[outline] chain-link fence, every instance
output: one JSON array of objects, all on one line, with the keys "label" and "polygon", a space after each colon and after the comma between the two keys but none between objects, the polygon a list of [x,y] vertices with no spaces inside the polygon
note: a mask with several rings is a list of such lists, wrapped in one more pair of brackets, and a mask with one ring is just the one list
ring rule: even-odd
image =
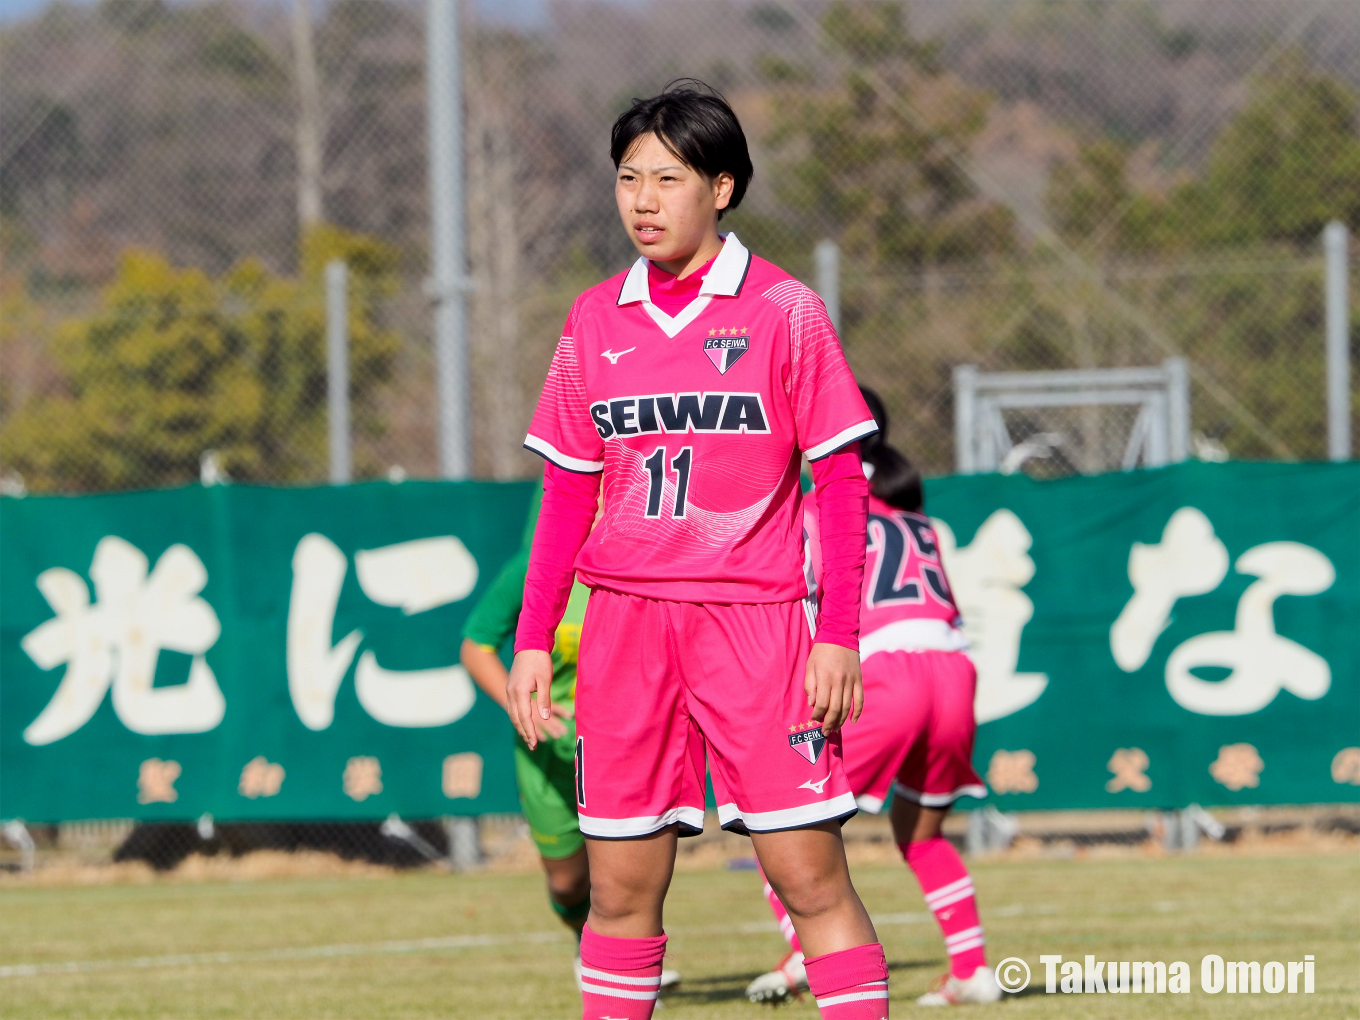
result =
[{"label": "chain-link fence", "polygon": [[[1193,452],[1209,458],[1319,458],[1325,455],[1322,228],[1332,219],[1360,229],[1360,8],[1347,3],[1214,0],[912,0],[908,2],[584,2],[466,3],[463,36],[474,470],[484,477],[522,477],[537,465],[518,447],[570,297],[635,257],[611,210],[607,127],[629,99],[691,74],[723,90],[744,120],[758,172],[746,204],[726,221],[752,248],[812,283],[817,242],[839,245],[841,332],[857,373],[886,396],[898,441],[932,474],[954,469],[951,370],[960,363],[996,370],[1153,366],[1183,354],[1191,371]],[[241,481],[308,482],[327,478],[324,263],[338,256],[350,263],[350,388],[355,477],[435,475],[435,397],[429,298],[424,4],[408,0],[234,0],[206,3],[110,0],[53,5],[5,24],[0,42],[0,223],[4,228],[0,302],[0,461],[7,491],[94,491],[193,482],[205,465]],[[1108,466],[1133,422],[1126,414],[1077,410],[1016,421],[1013,437],[1067,435],[1066,469]]]}]

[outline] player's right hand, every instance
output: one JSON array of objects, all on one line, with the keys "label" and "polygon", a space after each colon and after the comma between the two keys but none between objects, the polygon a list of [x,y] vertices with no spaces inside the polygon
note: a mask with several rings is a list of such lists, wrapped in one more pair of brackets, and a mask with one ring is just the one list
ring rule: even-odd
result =
[{"label": "player's right hand", "polygon": [[513,661],[507,686],[508,709],[512,722],[530,750],[535,749],[539,740],[539,720],[547,721],[552,718],[551,692],[552,672],[551,656],[547,651],[527,649],[517,653]]}]

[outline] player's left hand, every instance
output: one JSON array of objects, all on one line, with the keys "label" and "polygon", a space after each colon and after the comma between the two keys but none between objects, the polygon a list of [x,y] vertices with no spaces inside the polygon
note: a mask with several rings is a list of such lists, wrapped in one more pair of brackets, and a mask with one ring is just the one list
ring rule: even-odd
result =
[{"label": "player's left hand", "polygon": [[857,651],[830,643],[814,643],[807,661],[805,684],[809,706],[813,707],[812,718],[823,723],[822,732],[829,735],[846,722],[859,720],[863,705],[863,688],[859,656]]}]

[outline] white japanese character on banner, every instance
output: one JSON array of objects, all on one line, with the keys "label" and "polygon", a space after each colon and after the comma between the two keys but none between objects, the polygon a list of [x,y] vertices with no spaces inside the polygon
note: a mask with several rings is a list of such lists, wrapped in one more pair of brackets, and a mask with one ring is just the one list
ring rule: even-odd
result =
[{"label": "white japanese character on banner", "polygon": [[[1319,551],[1296,542],[1273,542],[1256,546],[1243,553],[1234,564],[1236,572],[1257,577],[1238,600],[1234,630],[1204,633],[1185,640],[1169,654],[1164,676],[1171,697],[1185,709],[1204,715],[1242,715],[1265,709],[1283,689],[1308,700],[1320,699],[1330,689],[1330,669],[1323,657],[1276,632],[1273,611],[1275,601],[1282,595],[1308,596],[1327,590],[1336,579],[1333,564]],[[1202,512],[1186,506],[1171,516],[1159,545],[1133,544],[1128,571],[1134,592],[1110,631],[1111,650],[1117,664],[1128,673],[1143,667],[1159,635],[1167,628],[1177,599],[1214,591],[1227,574],[1227,551]],[[1230,669],[1225,680],[1204,680],[1192,672],[1205,666]]]},{"label": "white japanese character on banner", "polygon": [[1134,592],[1112,627],[1110,637],[1111,649],[1116,662],[1123,671],[1132,672],[1142,668],[1150,655],[1157,639],[1170,623],[1172,609],[1177,599],[1212,592],[1223,581],[1228,569],[1228,551],[1216,535],[1208,518],[1195,507],[1183,507],[1173,513],[1164,528],[1161,542],[1156,544],[1133,543],[1129,556],[1128,573]]},{"label": "white japanese character on banner", "polygon": [[[37,579],[38,588],[57,615],[25,636],[20,646],[41,669],[49,670],[66,663],[66,673],[49,703],[22,734],[28,744],[45,745],[74,733],[92,717],[111,686],[114,713],[129,730],[146,735],[205,732],[218,726],[225,714],[225,699],[204,656],[220,636],[220,624],[212,607],[199,596],[209,577],[199,557],[184,545],[175,545],[166,550],[148,576],[148,558],[134,546],[117,536],[107,536],[97,544],[90,570],[97,600],[92,604],[84,579],[64,567],[45,570]],[[154,687],[156,667],[161,649],[193,655],[187,682],[172,686]]]},{"label": "white japanese character on banner", "polygon": [[[1260,578],[1247,587],[1238,602],[1234,630],[1206,633],[1188,639],[1171,652],[1166,668],[1166,684],[1173,698],[1186,709],[1204,715],[1237,715],[1253,713],[1268,706],[1282,689],[1304,699],[1315,700],[1328,693],[1331,680],[1329,664],[1318,654],[1275,632],[1273,604],[1280,595],[1308,596],[1327,590],[1335,580],[1335,569],[1324,555],[1308,546],[1292,542],[1274,542],[1257,546],[1240,555],[1234,567],[1238,572]],[[1223,681],[1206,681],[1190,672],[1201,666],[1227,667],[1233,672]]]},{"label": "white japanese character on banner", "polygon": [[969,654],[978,670],[974,713],[979,724],[1011,715],[1038,699],[1049,682],[1045,673],[1017,673],[1022,631],[1033,615],[1033,602],[1021,589],[1034,577],[1035,565],[1028,553],[1033,538],[1021,520],[1011,511],[1003,508],[990,515],[977,530],[971,544],[958,548],[953,532],[943,521],[933,520],[943,560],[969,642]]},{"label": "white japanese character on banner", "polygon": [[[332,647],[331,640],[335,614],[348,566],[344,553],[323,535],[312,533],[300,540],[293,557],[293,581],[289,607],[286,659],[290,694],[299,719],[310,729],[321,730],[332,725],[337,691],[363,639],[362,631],[354,630]],[[465,598],[474,590],[479,572],[474,558],[456,537],[442,536],[410,541],[355,554],[356,570],[361,590],[371,601],[414,615]],[[377,721],[396,727],[432,727],[450,724],[468,713],[476,699],[471,679],[461,664],[416,670],[392,670],[381,667],[372,649],[363,651],[355,671],[356,694],[363,708]]]}]

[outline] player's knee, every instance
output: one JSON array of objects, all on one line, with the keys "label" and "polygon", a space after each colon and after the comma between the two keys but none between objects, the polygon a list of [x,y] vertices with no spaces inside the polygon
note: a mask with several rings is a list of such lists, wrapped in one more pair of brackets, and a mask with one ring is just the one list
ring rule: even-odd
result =
[{"label": "player's knee", "polygon": [[796,917],[816,917],[840,908],[850,894],[850,885],[844,874],[836,871],[813,871],[797,877],[794,881],[786,881],[780,896],[787,910]]},{"label": "player's knee", "polygon": [[603,919],[617,920],[657,911],[664,896],[664,888],[656,888],[653,883],[642,881],[631,881],[615,876],[597,876],[590,886],[591,912]]},{"label": "player's knee", "polygon": [[560,873],[550,874],[548,878],[549,894],[555,902],[566,905],[573,905],[583,901],[590,895],[590,881],[588,872],[583,869],[580,873]]}]

